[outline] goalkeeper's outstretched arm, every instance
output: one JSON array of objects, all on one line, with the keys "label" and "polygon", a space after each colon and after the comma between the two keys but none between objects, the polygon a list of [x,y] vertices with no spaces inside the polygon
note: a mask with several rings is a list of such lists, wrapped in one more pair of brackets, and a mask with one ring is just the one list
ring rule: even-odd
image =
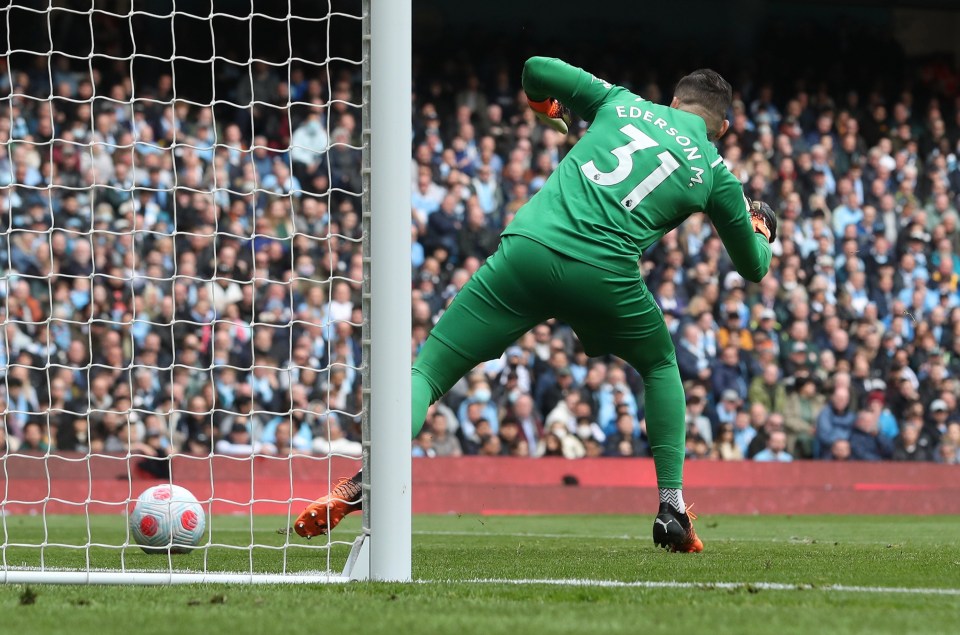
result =
[{"label": "goalkeeper's outstretched arm", "polygon": [[772,255],[770,247],[770,232],[764,233],[757,228],[751,218],[747,202],[740,183],[727,169],[724,165],[720,164],[715,173],[714,187],[707,205],[704,211],[711,220],[730,256],[736,270],[742,277],[753,282],[759,282],[768,272]]},{"label": "goalkeeper's outstretched arm", "polygon": [[532,106],[553,100],[557,100],[582,119],[592,121],[598,109],[608,96],[617,88],[585,71],[558,59],[542,57],[531,57],[525,62],[522,78],[523,88]]}]

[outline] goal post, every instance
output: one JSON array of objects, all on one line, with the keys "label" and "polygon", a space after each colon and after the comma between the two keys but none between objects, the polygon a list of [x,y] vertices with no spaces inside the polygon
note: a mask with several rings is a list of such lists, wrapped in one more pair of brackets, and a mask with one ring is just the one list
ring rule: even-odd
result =
[{"label": "goal post", "polygon": [[411,520],[412,498],[410,436],[411,389],[409,332],[411,328],[410,293],[408,275],[410,267],[410,173],[403,167],[409,160],[411,121],[411,0],[371,0],[370,61],[369,102],[371,111],[371,196],[370,280],[371,284],[370,330],[372,349],[370,353],[371,401],[369,410],[371,423],[370,446],[370,526],[371,531],[370,574],[373,579],[405,581],[411,579]]},{"label": "goal post", "polygon": [[[207,0],[203,2],[126,0],[8,2],[0,14],[0,255],[0,583],[103,584],[282,583],[411,580],[410,330],[410,262],[411,0]],[[207,514],[204,538],[190,554],[142,554],[126,518],[141,491],[160,483],[188,487]],[[299,511],[363,466],[363,513],[350,516],[330,535],[304,540],[292,530]]]}]

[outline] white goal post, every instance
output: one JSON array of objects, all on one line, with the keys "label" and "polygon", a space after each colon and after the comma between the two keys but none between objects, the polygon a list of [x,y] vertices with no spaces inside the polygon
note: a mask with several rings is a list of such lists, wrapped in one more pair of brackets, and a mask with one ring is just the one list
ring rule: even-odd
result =
[{"label": "white goal post", "polygon": [[[411,580],[410,321],[411,0],[80,0],[14,0],[0,13],[0,251],[0,583],[98,584],[295,583]],[[135,541],[126,518],[141,491],[162,482],[189,488],[205,509],[205,538],[187,555],[145,555]],[[327,536],[304,540],[291,529],[302,508],[363,467],[363,510]]]},{"label": "white goal post", "polygon": [[372,0],[370,47],[371,80],[365,84],[370,88],[371,129],[376,135],[368,137],[371,150],[370,214],[376,221],[370,232],[371,330],[371,340],[378,343],[370,352],[371,393],[370,414],[370,484],[377,484],[369,493],[370,513],[365,515],[371,531],[370,575],[374,580],[411,580],[412,490],[410,439],[411,386],[409,333],[411,329],[410,290],[406,277],[410,267],[409,218],[409,171],[403,168],[409,158],[411,120],[412,64],[411,42],[412,24],[411,0]]}]

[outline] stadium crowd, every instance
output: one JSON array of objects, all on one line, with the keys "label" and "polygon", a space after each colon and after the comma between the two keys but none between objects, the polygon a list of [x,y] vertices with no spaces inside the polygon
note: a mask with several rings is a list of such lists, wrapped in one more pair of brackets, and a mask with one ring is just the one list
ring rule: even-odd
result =
[{"label": "stadium crowd", "polygon": [[[323,81],[304,65],[287,72],[261,62],[217,99],[241,104],[258,101],[252,109],[200,106],[177,99],[169,74],[134,83],[116,68],[93,72],[55,56],[50,66],[0,71],[0,187],[2,294],[2,452],[127,452],[162,457],[170,453],[360,454],[360,146],[358,76],[348,70]],[[919,102],[909,90],[889,94],[736,83],[730,132],[719,142],[726,165],[743,183],[748,196],[769,202],[781,219],[770,274],[759,284],[746,283],[733,269],[713,228],[698,214],[664,237],[638,263],[674,337],[687,400],[687,454],[692,459],[787,461],[797,458],[958,462],[960,455],[960,106],[954,74],[940,96]],[[512,68],[481,74],[462,67],[455,81],[427,80],[415,93],[411,171],[411,272],[414,355],[451,299],[497,247],[499,232],[542,185],[587,125],[576,121],[567,138],[536,125]],[[414,456],[485,455],[591,457],[647,456],[642,385],[634,371],[617,358],[588,358],[566,324],[540,323],[497,359],[477,368],[430,411],[425,429],[413,442]],[[668,101],[668,84],[621,82],[654,102]]]}]

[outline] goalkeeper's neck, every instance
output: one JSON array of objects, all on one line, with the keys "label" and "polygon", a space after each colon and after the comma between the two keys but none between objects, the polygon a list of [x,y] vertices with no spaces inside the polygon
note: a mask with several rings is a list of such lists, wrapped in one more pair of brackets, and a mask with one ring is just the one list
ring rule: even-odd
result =
[{"label": "goalkeeper's neck", "polygon": [[704,120],[707,131],[708,137],[711,141],[716,141],[725,134],[729,127],[729,120],[718,117],[700,105],[681,102],[675,95],[670,104],[670,107],[699,116]]}]

